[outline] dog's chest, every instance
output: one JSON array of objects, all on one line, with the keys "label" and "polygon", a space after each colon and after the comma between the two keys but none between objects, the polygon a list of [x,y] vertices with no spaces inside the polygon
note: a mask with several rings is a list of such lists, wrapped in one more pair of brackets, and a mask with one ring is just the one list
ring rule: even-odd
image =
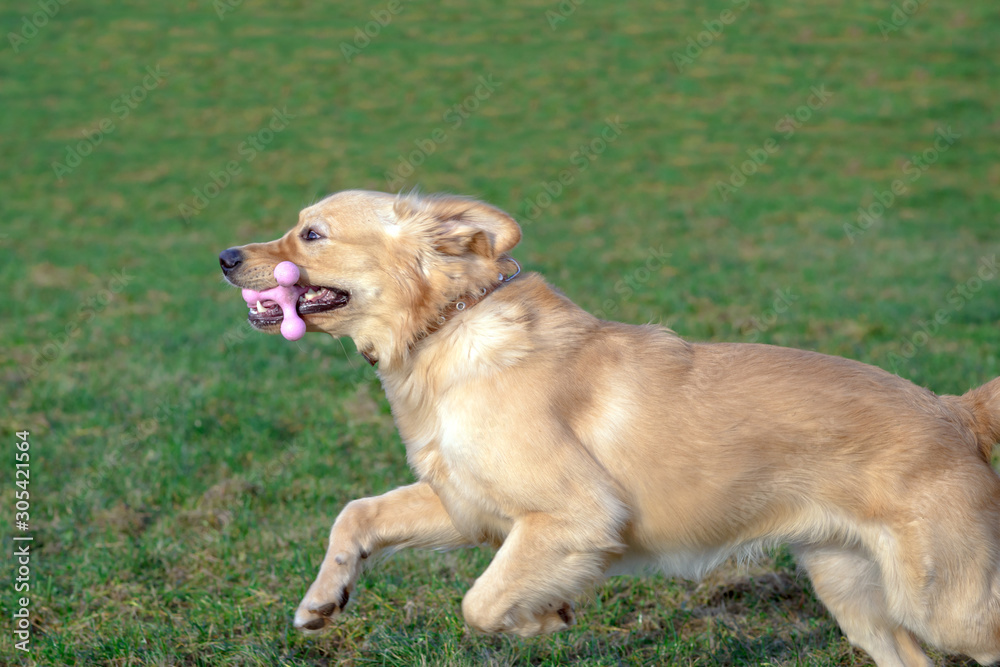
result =
[{"label": "dog's chest", "polygon": [[460,401],[453,401],[444,396],[438,402],[419,413],[411,412],[397,420],[401,435],[407,447],[408,457],[420,477],[446,475],[451,478],[463,478],[467,476],[478,476],[493,464],[495,448],[491,446],[498,436],[498,424],[496,419]]},{"label": "dog's chest", "polygon": [[408,461],[419,479],[429,484],[439,496],[459,529],[478,540],[505,535],[509,527],[510,512],[501,449],[496,442],[499,431],[499,421],[463,401],[450,400],[446,392],[434,404],[394,406],[398,428],[407,449]]}]

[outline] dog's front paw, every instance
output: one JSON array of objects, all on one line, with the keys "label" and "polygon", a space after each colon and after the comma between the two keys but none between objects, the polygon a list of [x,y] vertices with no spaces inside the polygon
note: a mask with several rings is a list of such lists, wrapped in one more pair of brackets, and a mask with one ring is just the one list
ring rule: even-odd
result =
[{"label": "dog's front paw", "polygon": [[294,619],[294,626],[307,634],[320,631],[332,622],[332,617],[342,612],[348,604],[358,576],[361,570],[361,562],[368,557],[367,551],[348,550],[329,552],[316,579],[312,584],[297,609]]},{"label": "dog's front paw", "polygon": [[317,587],[318,580],[310,589],[300,604],[295,614],[294,621],[295,627],[308,635],[322,630],[332,621],[332,617],[344,610],[350,598],[350,592],[347,586],[338,586],[332,595],[324,595],[322,587]]}]

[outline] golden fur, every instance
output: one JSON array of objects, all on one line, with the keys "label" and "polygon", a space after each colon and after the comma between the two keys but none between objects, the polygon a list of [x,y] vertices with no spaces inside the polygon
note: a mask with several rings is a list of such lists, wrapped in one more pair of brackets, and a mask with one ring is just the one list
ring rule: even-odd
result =
[{"label": "golden fur", "polygon": [[653,565],[672,575],[698,577],[727,558],[787,542],[851,642],[868,651],[880,667],[930,665],[917,640],[988,663],[1000,660],[1000,479],[988,462],[1000,430],[1000,379],[962,396],[939,396],[878,368],[836,357],[760,344],[690,344],[666,328],[599,321],[532,274],[521,275],[425,336],[446,306],[497,281],[515,267],[507,254],[521,238],[514,219],[494,207],[467,198],[346,191],[301,211],[299,224],[278,241],[235,248],[240,262],[226,270],[233,285],[257,289],[274,287],[273,266],[287,259],[301,267],[300,284],[336,287],[351,294],[346,307],[305,317],[309,330],[354,338],[359,350],[374,360],[418,482],[377,497],[351,501],[335,521],[322,567],[295,614],[296,627],[318,631],[346,605],[366,558],[380,551],[408,547],[446,549],[485,543],[499,547],[492,563],[466,594],[461,608],[469,625],[482,631],[532,635],[559,630],[572,622],[572,601],[607,575]]}]

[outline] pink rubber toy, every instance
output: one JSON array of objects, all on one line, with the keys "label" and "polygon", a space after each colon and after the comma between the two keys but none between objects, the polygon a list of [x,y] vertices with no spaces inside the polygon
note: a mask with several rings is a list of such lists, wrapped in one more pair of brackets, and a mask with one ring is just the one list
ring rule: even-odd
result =
[{"label": "pink rubber toy", "polygon": [[274,276],[279,286],[260,292],[248,289],[242,289],[242,295],[249,307],[254,310],[258,302],[271,301],[281,307],[283,317],[280,329],[281,334],[288,340],[293,341],[300,339],[306,331],[306,325],[297,312],[296,305],[300,296],[306,292],[308,288],[294,285],[300,275],[299,269],[292,261],[282,261],[274,268]]}]

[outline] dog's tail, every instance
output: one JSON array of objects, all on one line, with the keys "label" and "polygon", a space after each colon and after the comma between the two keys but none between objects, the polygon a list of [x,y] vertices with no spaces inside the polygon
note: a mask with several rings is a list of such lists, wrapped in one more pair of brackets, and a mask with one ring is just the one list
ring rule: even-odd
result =
[{"label": "dog's tail", "polygon": [[956,403],[966,408],[971,414],[971,427],[976,437],[979,448],[984,459],[989,463],[992,456],[993,447],[1000,439],[1000,377],[991,381],[960,396],[953,397]]}]

